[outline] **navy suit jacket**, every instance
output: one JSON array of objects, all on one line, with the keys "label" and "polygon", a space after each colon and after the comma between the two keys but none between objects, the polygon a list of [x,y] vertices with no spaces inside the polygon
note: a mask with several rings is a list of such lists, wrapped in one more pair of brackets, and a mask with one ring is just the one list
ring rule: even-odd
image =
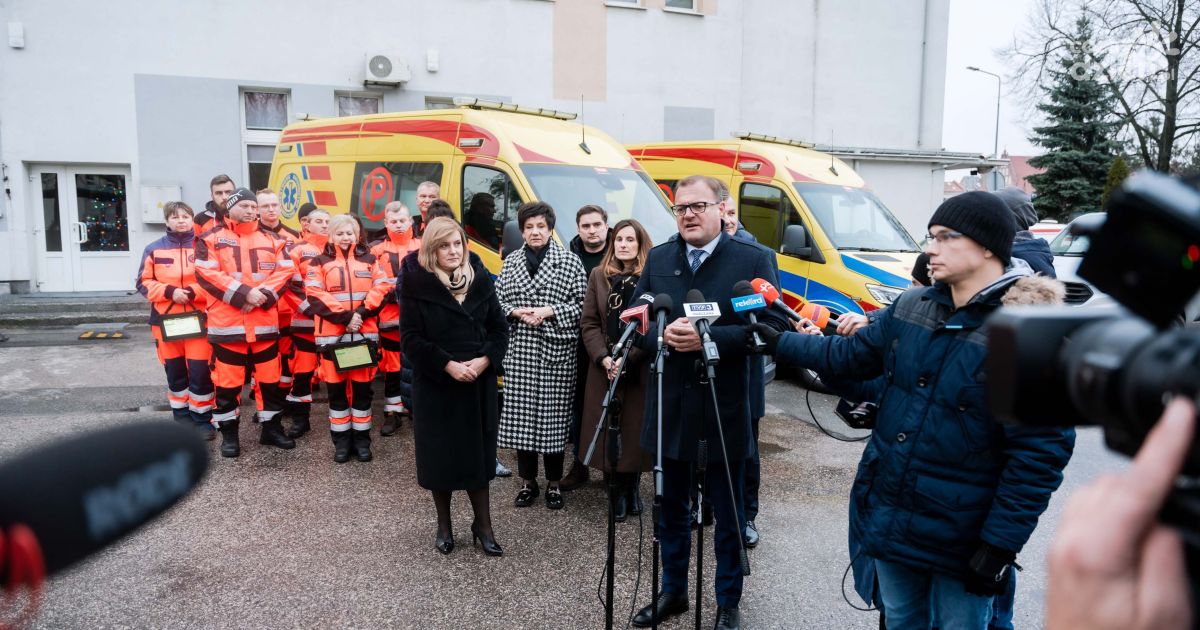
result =
[{"label": "navy suit jacket", "polygon": [[[667,320],[668,324],[683,315],[683,306],[688,290],[699,289],[707,301],[718,303],[722,316],[712,325],[711,335],[718,348],[721,360],[716,369],[717,400],[729,461],[737,461],[752,456],[753,442],[750,423],[750,358],[745,341],[746,319],[732,311],[732,287],[737,281],[764,278],[777,285],[774,256],[770,251],[722,232],[716,247],[693,275],[686,254],[686,244],[678,235],[651,250],[635,293],[668,294],[672,299],[673,309]],[[665,362],[663,381],[663,457],[691,462],[697,460],[697,444],[702,434],[708,439],[708,461],[717,462],[722,459],[712,398],[707,386],[700,383],[701,352],[682,353],[671,350]],[[641,444],[651,453],[657,448],[656,433],[655,396],[652,390],[647,392],[647,404]],[[781,331],[790,329],[783,316],[768,310],[759,312],[759,320]],[[653,355],[658,334],[656,323],[652,322],[649,330],[640,341],[641,347]],[[761,369],[758,357],[754,357],[756,368]]]}]

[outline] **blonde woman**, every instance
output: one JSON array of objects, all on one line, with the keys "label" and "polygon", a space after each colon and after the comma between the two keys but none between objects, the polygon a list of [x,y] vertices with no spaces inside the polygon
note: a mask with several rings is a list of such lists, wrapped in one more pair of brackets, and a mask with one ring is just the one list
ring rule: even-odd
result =
[{"label": "blonde woman", "polygon": [[476,516],[471,527],[474,541],[481,541],[485,554],[498,557],[504,552],[496,542],[490,516],[489,482],[495,477],[498,416],[497,372],[508,348],[507,326],[489,273],[478,258],[468,256],[466,234],[453,219],[438,217],[427,224],[418,256],[419,267],[406,269],[400,291],[400,324],[402,349],[413,366],[413,425],[418,485],[432,492],[437,515],[436,550],[448,555],[455,547],[450,512],[451,495],[454,490],[466,490]]}]

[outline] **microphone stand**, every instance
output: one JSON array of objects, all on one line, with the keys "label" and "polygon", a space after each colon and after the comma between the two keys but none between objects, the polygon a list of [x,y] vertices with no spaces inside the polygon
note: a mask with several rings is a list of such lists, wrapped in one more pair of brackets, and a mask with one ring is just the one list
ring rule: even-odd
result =
[{"label": "microphone stand", "polygon": [[663,338],[663,326],[658,326],[657,349],[656,356],[652,365],[652,370],[656,391],[656,450],[653,471],[655,492],[652,507],[653,534],[652,541],[652,575],[651,624],[652,630],[657,630],[659,621],[657,601],[660,595],[661,514],[663,503],[664,472],[663,467],[663,378],[666,359],[669,349]]},{"label": "microphone stand", "polygon": [[621,400],[615,394],[618,385],[627,368],[628,357],[633,347],[633,343],[628,343],[620,356],[621,368],[618,374],[611,382],[602,403],[602,412],[594,434],[582,462],[585,466],[589,464],[602,430],[607,429],[606,453],[609,466],[608,485],[607,546],[606,571],[607,577],[605,606],[606,630],[612,630],[614,613],[615,528],[615,504],[617,496],[617,481],[616,470],[618,461],[620,417],[622,408]]},{"label": "microphone stand", "polygon": [[[724,435],[715,383],[715,360],[703,360],[704,366],[700,379],[702,385],[707,385],[711,395],[713,406],[713,416],[715,421],[729,493],[731,512],[737,521],[735,526],[739,548],[739,557],[742,576],[749,576],[751,572],[742,532],[744,525],[737,517],[738,509]],[[702,522],[703,493],[705,486],[705,476],[707,453],[707,442],[704,438],[706,425],[702,424],[701,434],[698,443],[698,453],[697,470],[699,474],[697,507]],[[697,568],[696,615],[695,626],[697,630],[701,629],[701,612],[702,594],[700,583],[702,578],[701,565],[703,554],[703,525],[701,521],[697,536]],[[704,420],[709,418],[706,412]]]}]

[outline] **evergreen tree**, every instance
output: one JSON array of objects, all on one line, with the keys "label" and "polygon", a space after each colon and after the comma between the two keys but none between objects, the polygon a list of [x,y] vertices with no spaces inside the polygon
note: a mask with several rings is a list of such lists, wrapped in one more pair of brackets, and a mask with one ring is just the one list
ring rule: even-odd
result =
[{"label": "evergreen tree", "polygon": [[1107,178],[1104,188],[1102,198],[1102,204],[1106,207],[1113,191],[1117,189],[1130,174],[1130,170],[1126,161],[1123,156],[1118,155],[1113,161],[1108,171]]},{"label": "evergreen tree", "polygon": [[1082,44],[1058,60],[1062,69],[1049,71],[1053,83],[1045,89],[1048,99],[1036,107],[1046,116],[1047,124],[1034,129],[1033,143],[1046,149],[1045,153],[1030,160],[1030,164],[1046,171],[1029,179],[1038,191],[1035,206],[1040,216],[1066,221],[1079,212],[1098,210],[1100,206],[1109,167],[1118,148],[1112,137],[1116,126],[1106,118],[1109,107],[1110,92],[1083,69],[1090,67],[1088,45],[1092,37],[1091,24],[1081,17],[1076,23],[1076,41]]}]

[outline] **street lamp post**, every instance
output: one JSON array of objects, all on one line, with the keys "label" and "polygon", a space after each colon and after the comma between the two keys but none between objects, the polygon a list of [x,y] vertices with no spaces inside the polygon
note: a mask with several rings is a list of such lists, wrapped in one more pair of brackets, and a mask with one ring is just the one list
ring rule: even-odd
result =
[{"label": "street lamp post", "polygon": [[[1000,106],[1002,78],[997,74],[987,71],[975,66],[967,66],[968,70],[977,72],[992,76],[997,80],[996,114],[994,138],[993,158],[998,158],[998,134],[1000,118]],[[996,168],[992,168],[993,182],[993,190],[999,190],[999,174]]]}]

